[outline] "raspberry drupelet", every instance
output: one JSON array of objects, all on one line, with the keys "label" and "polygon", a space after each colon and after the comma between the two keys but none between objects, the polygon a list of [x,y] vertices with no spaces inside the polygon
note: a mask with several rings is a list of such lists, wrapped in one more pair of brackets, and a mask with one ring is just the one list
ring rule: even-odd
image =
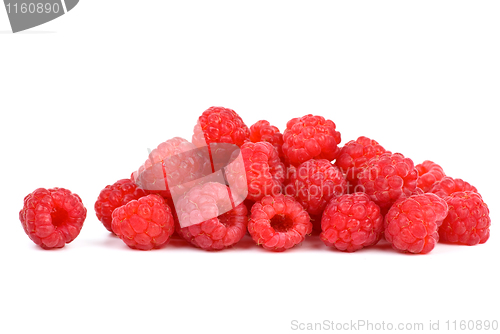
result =
[{"label": "raspberry drupelet", "polygon": [[79,196],[64,188],[54,188],[48,189],[42,188],[38,188],[24,198],[24,206],[18,215],[24,230],[33,242],[44,249],[62,248],[68,243],[72,242],[79,234],[86,218],[87,211],[82,202]]},{"label": "raspberry drupelet", "polygon": [[280,194],[272,196],[266,196],[254,204],[251,211],[250,219],[248,223],[248,231],[255,242],[267,250],[280,252],[291,248],[299,244],[304,240],[306,235],[312,233],[312,225],[309,214],[304,209],[293,197]]}]

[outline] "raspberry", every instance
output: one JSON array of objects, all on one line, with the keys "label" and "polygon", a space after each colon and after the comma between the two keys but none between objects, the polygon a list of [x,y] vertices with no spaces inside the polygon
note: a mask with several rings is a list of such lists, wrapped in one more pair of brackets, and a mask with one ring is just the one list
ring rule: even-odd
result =
[{"label": "raspberry", "polygon": [[352,140],[345,144],[341,149],[339,155],[336,160],[335,165],[340,168],[341,171],[346,174],[346,178],[350,183],[355,185],[358,179],[358,174],[362,171],[362,167],[366,165],[370,159],[377,157],[384,153],[391,153],[385,150],[378,142],[367,137],[361,136],[355,141]]},{"label": "raspberry", "polygon": [[440,197],[444,198],[456,192],[469,191],[478,192],[476,188],[468,183],[460,179],[455,179],[451,177],[444,177],[437,183],[431,188],[430,192],[434,193]]},{"label": "raspberry", "polygon": [[334,197],[344,194],[347,188],[347,184],[341,171],[329,161],[324,159],[311,159],[301,164],[296,168],[294,168],[285,190],[286,195],[294,196],[298,201],[310,215],[321,215],[329,201]]},{"label": "raspberry", "polygon": [[127,203],[132,200],[136,200],[146,195],[144,190],[140,189],[131,179],[120,179],[112,185],[108,185],[101,191],[97,200],[94,206],[96,215],[98,219],[108,231],[112,232],[111,224],[112,220],[112,212],[117,208]]},{"label": "raspberry", "polygon": [[485,243],[489,238],[490,232],[489,228],[491,223],[488,206],[484,202],[478,193],[471,191],[464,191],[462,192],[455,192],[445,198],[449,208],[448,214],[439,229],[439,234],[443,241],[468,245],[473,245]]},{"label": "raspberry", "polygon": [[284,132],[283,137],[284,143],[282,148],[287,162],[296,166],[312,158],[323,159],[331,161],[338,156],[340,149],[337,145],[341,142],[341,136],[340,132],[336,131],[336,126],[334,122],[330,120],[326,120],[320,116],[314,116],[310,114],[299,118],[294,118],[288,121],[286,130]]},{"label": "raspberry", "polygon": [[431,161],[427,160],[420,164],[416,165],[415,168],[417,169],[419,177],[417,182],[417,186],[425,192],[429,192],[434,185],[446,176],[441,166]]},{"label": "raspberry", "polygon": [[238,164],[228,166],[226,176],[228,181],[236,186],[235,188],[240,189],[245,186],[248,186],[248,192],[247,199],[254,201],[258,200],[266,195],[282,193],[283,183],[285,178],[284,165],[279,158],[278,154],[273,145],[267,142],[259,142],[257,143],[247,142],[241,146],[241,153],[243,158],[245,174],[246,185],[243,184],[243,176],[241,172],[243,170]]},{"label": "raspberry", "polygon": [[152,194],[140,198],[137,200],[132,200],[126,204],[114,210],[112,216],[112,231],[126,243],[130,248],[142,250],[150,250],[154,248],[159,248],[167,242],[174,231],[174,219],[172,215],[171,208],[166,204],[164,199],[158,195]]},{"label": "raspberry", "polygon": [[132,178],[140,188],[144,189],[148,194],[155,193],[167,198],[172,198],[172,189],[175,189],[175,193],[180,195],[185,193],[190,187],[185,184],[198,179],[211,172],[210,159],[203,155],[201,150],[198,150],[193,144],[182,138],[175,137],[160,144],[150,153],[148,158],[142,166],[134,173]]},{"label": "raspberry", "polygon": [[283,144],[283,135],[279,131],[279,130],[276,126],[272,126],[267,120],[261,120],[253,124],[250,128],[250,141],[256,143],[262,141],[268,142],[272,144],[276,149],[281,160],[284,162],[285,159],[282,148]]},{"label": "raspberry", "polygon": [[399,153],[384,153],[378,157],[372,158],[360,174],[358,182],[358,188],[362,188],[381,209],[383,211],[387,209],[403,194],[410,195],[416,188],[418,173],[414,166],[413,161]]},{"label": "raspberry", "polygon": [[178,233],[195,246],[207,250],[220,250],[232,246],[242,239],[246,232],[248,217],[247,208],[243,202],[231,210],[232,205],[228,195],[229,188],[221,183],[210,182],[205,184],[194,187],[179,200],[176,206],[178,210],[179,222],[182,228],[178,229]]},{"label": "raspberry", "polygon": [[206,146],[212,143],[231,143],[240,146],[246,141],[249,140],[250,132],[247,126],[235,111],[227,108],[219,107],[210,107],[209,109],[205,110],[199,118],[197,124],[194,129],[194,133],[192,139],[193,144],[199,147]]},{"label": "raspberry", "polygon": [[399,200],[390,208],[385,218],[385,239],[390,242],[395,249],[405,252],[426,254],[432,250],[439,239],[438,228],[442,223],[447,214],[448,208],[446,202],[434,194],[430,193],[426,193],[421,195],[414,195],[410,197]]},{"label": "raspberry", "polygon": [[248,230],[252,238],[258,245],[262,245],[264,249],[274,251],[284,251],[300,243],[304,240],[306,235],[312,233],[312,225],[309,214],[303,208],[293,197],[278,194],[273,196],[266,196],[254,204],[251,211],[251,215],[248,224]]},{"label": "raspberry", "polygon": [[354,194],[346,194],[331,200],[328,204],[323,214],[321,221],[321,226],[322,230],[320,237],[327,246],[330,246],[342,251],[353,252],[368,246],[374,245],[379,241],[384,228],[384,224],[383,217],[378,206],[364,193],[356,193]]},{"label": "raspberry", "polygon": [[24,198],[24,205],[19,214],[20,221],[26,233],[34,243],[45,249],[61,248],[66,244],[72,242],[79,234],[86,218],[87,211],[82,202],[79,196],[64,188],[54,188],[50,189],[38,188]]}]

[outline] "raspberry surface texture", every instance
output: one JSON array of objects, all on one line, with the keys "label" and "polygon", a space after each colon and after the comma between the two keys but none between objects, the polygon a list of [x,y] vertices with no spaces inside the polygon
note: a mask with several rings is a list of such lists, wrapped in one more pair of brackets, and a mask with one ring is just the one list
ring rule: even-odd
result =
[{"label": "raspberry surface texture", "polygon": [[250,219],[248,223],[248,231],[255,242],[267,250],[281,252],[300,244],[305,239],[306,235],[312,233],[312,225],[309,214],[304,209],[293,197],[280,194],[273,196],[266,196],[254,204],[251,211]]},{"label": "raspberry surface texture", "polygon": [[435,184],[442,180],[446,176],[442,167],[435,163],[429,160],[427,160],[422,163],[415,166],[418,172],[419,177],[417,183],[417,187],[421,188],[425,192],[429,192]]},{"label": "raspberry surface texture", "polygon": [[[257,143],[247,142],[240,147],[244,165],[244,169],[235,164],[228,167],[226,174],[227,179],[237,190],[247,185],[248,193],[246,198],[253,201],[257,201],[266,195],[278,194],[282,192],[283,185],[285,178],[285,166],[281,161],[276,150],[273,145],[267,142],[259,142]],[[242,183],[246,179],[246,184]]]},{"label": "raspberry surface texture", "polygon": [[111,224],[112,220],[112,212],[117,208],[128,203],[132,200],[136,200],[146,195],[143,189],[138,188],[136,184],[130,179],[121,179],[111,185],[107,185],[100,193],[94,205],[95,212],[98,219],[108,231],[112,232]]},{"label": "raspberry surface texture", "polygon": [[243,238],[247,231],[248,211],[244,203],[241,203],[233,208],[229,195],[229,188],[225,185],[219,183],[211,182],[196,187],[192,189],[180,199],[176,206],[178,210],[179,221],[180,225],[178,229],[178,233],[195,246],[205,250],[219,250],[233,246]]},{"label": "raspberry surface texture", "polygon": [[435,246],[439,239],[438,229],[446,216],[448,211],[448,207],[445,201],[434,194],[430,193],[426,193],[421,195],[414,195],[410,197],[399,200],[392,206],[385,217],[385,239],[392,244],[393,248],[403,252],[424,254],[430,252]]},{"label": "raspberry surface texture", "polygon": [[155,194],[151,194],[129,202],[113,211],[112,218],[112,230],[126,245],[133,249],[145,250],[149,250],[160,247],[168,242],[175,229],[174,220],[171,209],[162,197]]},{"label": "raspberry surface texture", "polygon": [[48,189],[42,188],[38,188],[24,198],[24,205],[19,214],[20,221],[26,233],[34,243],[45,249],[62,248],[66,244],[72,242],[79,234],[86,218],[87,211],[82,202],[79,196],[64,188],[54,188]]},{"label": "raspberry surface texture", "polygon": [[254,124],[250,128],[250,141],[256,143],[262,141],[268,142],[272,144],[276,149],[281,160],[284,162],[285,159],[282,148],[283,144],[283,136],[279,130],[276,126],[272,126],[267,120],[260,120]]},{"label": "raspberry surface texture", "polygon": [[442,241],[467,245],[473,245],[485,243],[489,239],[491,220],[489,214],[489,208],[478,193],[470,191],[464,191],[462,192],[455,192],[445,198],[449,208],[448,214],[439,229],[439,234]]},{"label": "raspberry surface texture", "polygon": [[295,166],[313,158],[324,159],[331,161],[337,157],[340,151],[338,145],[341,141],[341,136],[340,132],[336,131],[336,125],[333,121],[328,120],[321,116],[314,116],[310,114],[299,118],[294,118],[288,121],[286,129],[283,134],[283,144],[282,148],[286,161]]},{"label": "raspberry surface texture", "polygon": [[355,193],[353,194],[346,194],[332,199],[328,204],[322,216],[321,223],[321,227],[322,231],[320,235],[321,240],[328,246],[333,247],[342,251],[353,252],[362,248],[374,245],[379,241],[384,230],[384,221],[379,207],[364,193]]},{"label": "raspberry surface texture", "polygon": [[456,192],[469,191],[478,192],[476,188],[467,182],[461,179],[457,179],[450,177],[446,176],[438,182],[431,188],[430,192],[434,193],[440,197],[444,198]]},{"label": "raspberry surface texture", "polygon": [[160,144],[150,153],[148,158],[142,166],[137,171],[133,173],[132,179],[140,188],[145,190],[149,194],[158,194],[166,198],[171,198],[173,191],[180,196],[186,192],[190,187],[192,182],[211,172],[210,160],[207,155],[204,155],[202,150],[197,149],[193,144],[182,138],[178,137],[174,137]]},{"label": "raspberry surface texture", "polygon": [[399,153],[384,153],[378,157],[372,158],[360,174],[357,187],[363,189],[370,197],[383,211],[389,208],[397,199],[403,195],[409,195],[416,189],[418,174],[411,159],[405,157]]},{"label": "raspberry surface texture", "polygon": [[345,193],[347,189],[347,184],[343,174],[337,167],[327,160],[323,159],[311,159],[294,168],[287,185],[285,188],[285,194],[294,197],[304,208],[310,215],[321,215],[329,201],[333,198],[341,195]]},{"label": "raspberry surface texture", "polygon": [[199,118],[192,137],[192,143],[198,147],[206,146],[212,143],[229,143],[241,146],[245,141],[249,140],[250,134],[250,130],[237,113],[231,109],[220,107],[210,107],[209,109],[205,110]]},{"label": "raspberry surface texture", "polygon": [[359,173],[361,172],[363,167],[367,164],[370,159],[377,157],[384,153],[391,153],[386,150],[376,141],[361,135],[356,141],[352,140],[346,143],[341,149],[339,155],[334,164],[345,174],[348,181],[355,185],[357,182]]}]

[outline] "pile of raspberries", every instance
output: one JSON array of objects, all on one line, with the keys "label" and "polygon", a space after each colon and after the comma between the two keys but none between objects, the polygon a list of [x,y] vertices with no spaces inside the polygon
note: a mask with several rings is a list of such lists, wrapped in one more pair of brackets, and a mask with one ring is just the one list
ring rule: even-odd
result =
[{"label": "pile of raspberries", "polygon": [[[263,119],[248,127],[234,110],[221,107],[212,107],[203,112],[194,128],[191,142],[178,137],[163,142],[149,154],[148,158],[129,178],[120,180],[102,189],[94,206],[97,217],[104,227],[133,249],[148,250],[164,246],[172,238],[182,238],[194,246],[206,250],[221,250],[235,245],[248,233],[256,244],[270,251],[284,251],[302,243],[306,237],[318,237],[328,246],[341,251],[352,252],[375,245],[383,238],[397,251],[412,253],[428,253],[440,242],[468,245],[486,243],[490,233],[489,209],[475,187],[460,179],[447,176],[439,165],[428,160],[417,165],[402,154],[389,152],[375,140],[362,136],[341,146],[341,136],[333,121],[311,114],[289,120],[283,133]],[[45,249],[59,248],[72,241],[79,235],[87,213],[79,196],[64,188],[38,189],[25,197],[24,206],[19,215],[24,230],[33,242]]]}]

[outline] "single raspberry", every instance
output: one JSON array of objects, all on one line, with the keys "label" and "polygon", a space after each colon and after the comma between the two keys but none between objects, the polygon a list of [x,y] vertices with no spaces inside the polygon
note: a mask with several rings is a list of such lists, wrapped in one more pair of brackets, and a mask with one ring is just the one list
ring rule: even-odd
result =
[{"label": "single raspberry", "polygon": [[374,202],[370,200],[369,196],[363,193],[356,193],[354,194],[346,194],[331,200],[328,204],[322,216],[321,223],[322,230],[320,237],[327,246],[330,246],[342,251],[353,252],[368,246],[374,245],[379,241],[384,228],[384,224],[383,217],[378,206]]},{"label": "single raspberry", "polygon": [[418,173],[414,166],[413,161],[399,153],[385,153],[377,157],[371,159],[359,175],[358,183],[358,187],[368,194],[373,201],[378,204],[383,212],[389,208],[398,198],[404,194],[409,195],[415,191],[418,177]]},{"label": "single raspberry", "polygon": [[416,195],[398,200],[389,210],[385,218],[385,239],[390,242],[395,249],[405,252],[426,254],[431,251],[439,240],[438,229],[447,215],[448,207],[445,201],[434,194],[430,193],[426,193],[421,195]]},{"label": "single raspberry", "polygon": [[100,193],[94,205],[96,215],[98,219],[108,231],[112,232],[111,224],[112,220],[112,212],[117,208],[128,203],[129,201],[138,199],[146,195],[143,189],[138,188],[134,181],[130,179],[120,179],[112,185],[107,185]]},{"label": "single raspberry", "polygon": [[228,166],[226,173],[226,178],[235,190],[242,191],[243,187],[247,187],[248,191],[247,199],[254,201],[258,200],[267,195],[282,193],[283,184],[285,179],[285,168],[279,157],[277,152],[273,145],[267,142],[257,142],[259,143],[246,142],[241,147],[241,154],[243,159],[244,169],[237,163]]},{"label": "single raspberry", "polygon": [[415,168],[417,169],[419,177],[417,182],[417,186],[425,192],[429,192],[435,184],[446,176],[441,166],[431,161],[427,160],[420,164],[416,165]]},{"label": "single raspberry", "polygon": [[140,198],[137,200],[132,200],[126,204],[114,210],[112,216],[112,231],[126,243],[130,248],[142,250],[150,250],[154,248],[159,248],[166,243],[175,230],[174,221],[170,207],[166,204],[164,199],[158,195],[152,194]]},{"label": "single raspberry", "polygon": [[276,126],[272,126],[267,120],[260,120],[254,124],[250,128],[250,141],[256,143],[262,141],[268,142],[272,144],[276,149],[281,160],[284,162],[285,159],[282,148],[283,144],[283,136],[279,130]]},{"label": "single raspberry", "polygon": [[456,192],[445,198],[445,200],[449,207],[448,214],[439,229],[439,235],[443,241],[468,245],[473,245],[485,243],[489,238],[491,221],[488,207],[478,192],[468,191]]},{"label": "single raspberry", "polygon": [[333,198],[341,195],[345,193],[347,189],[347,184],[340,169],[327,160],[323,159],[311,159],[301,164],[293,170],[296,171],[292,174],[285,189],[285,194],[291,196],[295,197],[298,201],[310,215],[321,215],[329,201]]},{"label": "single raspberry", "polygon": [[252,238],[258,245],[262,245],[264,249],[274,251],[284,251],[300,243],[304,240],[306,235],[312,233],[312,225],[309,214],[303,208],[293,197],[280,194],[272,196],[265,196],[252,207],[250,219],[248,223],[248,230]]},{"label": "single raspberry", "polygon": [[38,188],[24,198],[24,205],[19,214],[20,221],[26,233],[34,243],[45,249],[61,248],[66,244],[72,242],[79,234],[86,218],[87,211],[82,202],[79,196],[64,188],[54,188],[50,189]]},{"label": "single raspberry", "polygon": [[431,188],[430,192],[434,193],[440,197],[444,198],[456,192],[469,191],[478,192],[476,188],[467,182],[466,182],[461,179],[455,179],[451,177],[446,176],[438,182]]},{"label": "single raspberry", "polygon": [[158,145],[158,147],[151,151],[148,158],[142,166],[137,171],[133,173],[132,180],[149,194],[155,193],[167,198],[172,198],[172,189],[179,196],[185,193],[190,187],[192,182],[211,172],[210,159],[205,155],[191,143],[184,139],[179,137],[175,137]]},{"label": "single raspberry", "polygon": [[229,188],[225,185],[213,182],[209,182],[195,187],[178,200],[176,207],[178,212],[180,227],[178,233],[195,246],[207,250],[220,250],[232,246],[242,239],[246,232],[248,217],[247,208],[243,202],[233,208],[229,195]]},{"label": "single raspberry", "polygon": [[336,160],[335,164],[345,174],[348,181],[354,185],[357,183],[359,173],[361,172],[363,167],[367,164],[370,159],[377,157],[384,153],[391,153],[386,150],[376,141],[366,137],[362,136],[356,140],[352,140],[345,144],[341,149],[339,155]]},{"label": "single raspberry", "polygon": [[294,118],[288,121],[286,130],[284,132],[283,137],[284,143],[282,148],[287,162],[296,166],[312,158],[323,159],[331,161],[338,156],[340,149],[337,145],[341,142],[341,136],[340,132],[336,131],[336,127],[335,123],[320,116],[314,116],[310,114],[299,118]]},{"label": "single raspberry", "polygon": [[249,140],[250,132],[247,126],[235,111],[227,108],[219,107],[210,107],[209,109],[205,110],[199,118],[197,124],[194,129],[194,133],[192,139],[193,144],[199,147],[206,146],[212,143],[231,143],[240,146],[246,141]]}]

